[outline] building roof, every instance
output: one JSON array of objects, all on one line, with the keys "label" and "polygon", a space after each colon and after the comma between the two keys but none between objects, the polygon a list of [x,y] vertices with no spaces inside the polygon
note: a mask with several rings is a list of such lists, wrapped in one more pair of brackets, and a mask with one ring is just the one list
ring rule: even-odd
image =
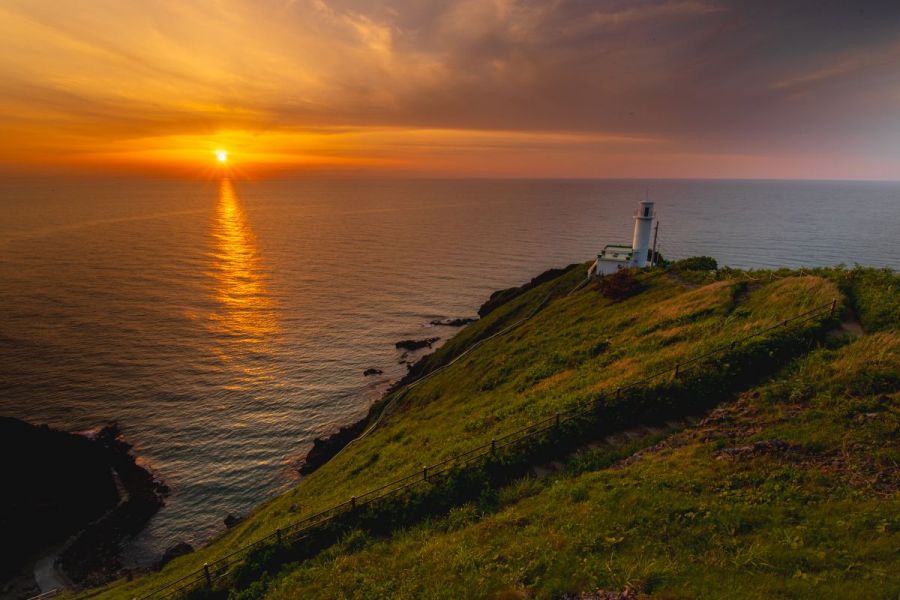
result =
[{"label": "building roof", "polygon": [[598,260],[618,262],[626,262],[631,260],[633,256],[633,249],[631,246],[619,245],[607,245],[598,256]]}]

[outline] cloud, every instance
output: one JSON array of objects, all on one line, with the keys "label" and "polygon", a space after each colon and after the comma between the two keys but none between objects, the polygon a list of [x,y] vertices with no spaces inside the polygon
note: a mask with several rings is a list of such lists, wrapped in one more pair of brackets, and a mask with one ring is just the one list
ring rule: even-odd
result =
[{"label": "cloud", "polygon": [[[172,0],[85,0],[66,12],[49,0],[9,0],[0,7],[0,130],[19,145],[1,158],[37,160],[55,145],[66,156],[89,152],[93,143],[104,152],[149,141],[198,139],[226,131],[244,131],[266,140],[299,135],[307,145],[336,139],[315,132],[356,132],[357,150],[342,142],[345,157],[380,152],[371,142],[370,131],[393,132],[382,150],[415,162],[416,156],[401,151],[404,139],[421,152],[423,131],[434,137],[426,152],[439,156],[441,143],[454,144],[452,131],[466,132],[470,152],[477,146],[508,153],[526,137],[557,157],[596,157],[599,145],[584,146],[581,135],[631,156],[635,144],[622,145],[612,140],[642,140],[642,152],[685,157],[721,154],[742,157],[788,152],[818,152],[824,146],[855,147],[854,161],[882,155],[891,135],[900,133],[895,111],[900,10],[896,2],[847,3],[707,2],[700,0],[462,0],[455,2],[412,0],[213,0],[185,3]],[[520,157],[523,173],[530,170],[529,158]]]},{"label": "cloud", "polygon": [[885,73],[889,74],[893,71],[895,77],[889,78],[896,82],[900,81],[900,70],[897,66],[900,62],[900,41],[875,48],[866,48],[830,56],[816,58],[813,64],[786,78],[773,83],[773,89],[794,92],[804,91],[838,81],[844,81],[873,73],[879,78]]}]

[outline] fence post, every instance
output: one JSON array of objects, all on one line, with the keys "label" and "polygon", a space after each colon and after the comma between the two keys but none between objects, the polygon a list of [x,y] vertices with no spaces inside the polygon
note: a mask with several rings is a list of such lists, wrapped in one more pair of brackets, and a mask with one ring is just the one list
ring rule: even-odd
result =
[{"label": "fence post", "polygon": [[679,376],[680,368],[680,363],[676,363],[675,367],[674,376],[675,377],[677,378]]},{"label": "fence post", "polygon": [[832,300],[832,301],[830,309],[830,317],[833,317],[835,312],[836,308],[837,299],[836,298]]},{"label": "fence post", "polygon": [[496,441],[497,440],[493,439],[491,441],[491,453],[494,454],[496,453]]},{"label": "fence post", "polygon": [[555,427],[558,428],[559,428],[560,424],[560,414],[558,411],[555,416]]},{"label": "fence post", "polygon": [[281,528],[277,528],[276,531],[277,541],[280,546],[282,543],[282,532]]},{"label": "fence post", "polygon": [[203,569],[206,581],[207,587],[211,587],[212,582],[209,568],[209,564],[208,562],[203,564]]},{"label": "fence post", "polygon": [[787,327],[789,322],[789,319],[785,319],[782,324],[785,327]]},{"label": "fence post", "polygon": [[427,466],[423,466],[423,480],[427,481],[428,479],[428,466],[426,465]]},{"label": "fence post", "polygon": [[733,351],[735,349],[737,342],[738,341],[732,341],[730,345],[730,349]]},{"label": "fence post", "polygon": [[356,498],[355,496],[351,496],[350,502],[351,504],[351,510],[354,510],[356,507]]}]

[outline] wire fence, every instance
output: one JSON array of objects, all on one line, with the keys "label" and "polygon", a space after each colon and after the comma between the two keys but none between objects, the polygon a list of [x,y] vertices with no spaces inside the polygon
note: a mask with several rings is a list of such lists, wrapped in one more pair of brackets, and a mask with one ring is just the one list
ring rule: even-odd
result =
[{"label": "wire fence", "polygon": [[[490,442],[424,467],[419,471],[392,481],[332,507],[299,520],[228,554],[179,579],[173,581],[142,596],[137,600],[165,600],[175,598],[201,587],[210,587],[218,580],[226,576],[256,550],[275,544],[292,544],[312,536],[316,528],[385,498],[397,495],[415,486],[427,484],[455,469],[466,467],[487,457],[535,438],[571,420],[591,415],[605,404],[606,396],[599,395],[589,401],[571,407],[536,422],[493,439]],[[658,370],[642,378],[613,390],[616,396],[666,376],[678,377],[707,359],[735,349],[738,345],[771,332],[814,319],[826,312],[833,317],[838,301],[834,300],[780,321],[776,324],[740,337],[673,366]]]}]

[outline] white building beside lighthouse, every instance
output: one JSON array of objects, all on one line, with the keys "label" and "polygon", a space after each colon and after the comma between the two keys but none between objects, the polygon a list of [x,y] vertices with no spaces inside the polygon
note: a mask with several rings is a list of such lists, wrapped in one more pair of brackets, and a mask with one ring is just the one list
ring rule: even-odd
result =
[{"label": "white building beside lighthouse", "polygon": [[631,246],[619,245],[606,245],[588,271],[588,276],[600,276],[613,273],[623,268],[643,268],[649,264],[651,249],[650,245],[653,222],[655,218],[653,201],[646,200],[641,202],[634,216],[634,226],[633,237]]}]

